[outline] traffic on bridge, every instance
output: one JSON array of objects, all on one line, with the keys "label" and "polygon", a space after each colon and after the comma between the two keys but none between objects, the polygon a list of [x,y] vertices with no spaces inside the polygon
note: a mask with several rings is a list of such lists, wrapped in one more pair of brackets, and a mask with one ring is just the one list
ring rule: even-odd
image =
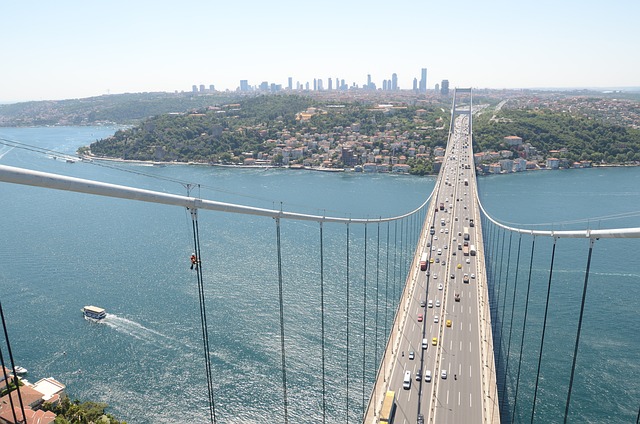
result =
[{"label": "traffic on bridge", "polygon": [[365,422],[421,423],[426,422],[451,423],[487,422],[485,399],[489,385],[495,393],[495,377],[491,378],[484,369],[487,353],[483,351],[483,341],[491,331],[483,307],[487,294],[483,280],[485,275],[476,190],[475,172],[471,144],[471,94],[469,89],[461,91],[469,96],[469,105],[459,106],[460,89],[456,91],[452,112],[451,128],[445,155],[416,253],[415,268],[406,282],[410,286],[400,304],[401,310],[397,315],[376,387],[377,391],[385,391],[381,402],[371,402]]}]

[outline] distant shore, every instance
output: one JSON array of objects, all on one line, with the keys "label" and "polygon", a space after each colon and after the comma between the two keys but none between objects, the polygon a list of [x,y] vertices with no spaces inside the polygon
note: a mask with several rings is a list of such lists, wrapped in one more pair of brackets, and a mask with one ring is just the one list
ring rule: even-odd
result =
[{"label": "distant shore", "polygon": [[[193,162],[179,162],[175,161],[169,162],[154,161],[132,160],[117,158],[98,157],[91,155],[82,155],[80,159],[91,161],[102,161],[137,164],[147,166],[155,166],[159,167],[171,165],[208,166],[238,169],[272,169],[295,170],[300,170],[322,172],[356,172],[354,168],[333,168],[309,167],[300,165],[288,166],[264,165],[225,164],[215,163]],[[635,167],[640,166],[640,163],[616,164],[598,164],[592,163],[591,168],[626,167]],[[552,169],[539,167],[534,169],[528,169],[522,172],[553,170],[588,169],[588,167],[584,168],[562,168]],[[478,175],[492,175],[513,174],[519,172],[502,172],[498,174],[490,173],[478,173]],[[357,173],[369,174],[369,172],[360,171]],[[399,173],[385,172],[389,174],[397,175]],[[426,174],[430,176],[435,176],[438,174]],[[409,175],[407,172],[399,175]]]}]

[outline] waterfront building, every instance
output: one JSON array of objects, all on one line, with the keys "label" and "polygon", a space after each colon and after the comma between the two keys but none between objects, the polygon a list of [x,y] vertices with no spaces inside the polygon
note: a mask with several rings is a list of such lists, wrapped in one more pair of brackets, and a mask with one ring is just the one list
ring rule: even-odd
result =
[{"label": "waterfront building", "polygon": [[551,157],[546,160],[546,168],[549,169],[558,169],[559,167],[560,160],[556,158]]},{"label": "waterfront building", "polygon": [[512,173],[514,164],[513,160],[509,159],[504,159],[499,161],[499,164],[501,168],[501,171],[507,173]]}]

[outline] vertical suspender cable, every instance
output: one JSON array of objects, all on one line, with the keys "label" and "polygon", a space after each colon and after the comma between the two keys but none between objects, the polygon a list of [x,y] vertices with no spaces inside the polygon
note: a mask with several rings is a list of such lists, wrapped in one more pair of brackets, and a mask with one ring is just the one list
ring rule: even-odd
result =
[{"label": "vertical suspender cable", "polygon": [[326,405],[325,392],[326,388],[325,377],[325,315],[324,292],[324,268],[323,245],[323,224],[321,220],[320,225],[320,290],[321,312],[321,329],[322,357],[322,408],[323,424],[326,422]]},{"label": "vertical suspender cable", "polygon": [[368,226],[365,223],[364,230],[364,274],[363,301],[363,341],[362,364],[362,418],[364,421],[365,409],[365,381],[366,371],[365,373],[366,365],[366,328],[367,306],[367,233]]},{"label": "vertical suspender cable", "polygon": [[277,243],[277,265],[278,273],[279,295],[280,330],[281,352],[282,383],[283,389],[284,422],[288,424],[288,405],[287,386],[286,367],[285,344],[284,312],[283,289],[282,261],[281,248],[281,241],[280,218],[275,218],[276,223]]},{"label": "vertical suspender cable", "polygon": [[395,306],[396,301],[398,300],[397,297],[397,286],[398,286],[396,278],[397,264],[397,226],[398,220],[394,221],[394,257],[393,266],[394,270],[393,271],[394,293],[393,301],[394,303],[394,310],[397,310],[397,306]]},{"label": "vertical suspender cable", "polygon": [[595,240],[590,237],[588,256],[585,274],[579,319],[574,350],[570,379],[566,403],[565,405],[564,422],[565,424],[567,421],[571,396],[576,362],[578,351],[582,323],[587,290],[593,247]]},{"label": "vertical suspender cable", "polygon": [[553,243],[552,254],[550,268],[548,283],[547,294],[546,298],[545,309],[541,339],[540,348],[537,371],[533,402],[532,401],[531,423],[533,423],[535,412],[536,403],[539,380],[539,376],[540,372],[544,341],[546,329],[547,317],[550,295],[550,290],[551,286],[554,262],[556,245],[557,238],[554,236]]},{"label": "vertical suspender cable", "polygon": [[[404,219],[401,220],[400,237],[400,267],[399,271],[400,273],[399,277],[400,279],[399,284],[400,282],[399,290],[401,295],[402,292],[404,272],[404,229],[405,223]],[[399,295],[397,299],[399,302]]]},{"label": "vertical suspender cable", "polygon": [[385,339],[387,336],[387,332],[389,328],[388,323],[388,311],[389,307],[388,302],[388,294],[389,272],[389,255],[390,227],[390,223],[388,220],[387,224],[386,250],[386,260],[385,283]]},{"label": "vertical suspender cable", "polygon": [[[18,380],[16,376],[15,364],[13,356],[5,318],[1,301],[0,303],[0,315],[2,322],[5,340],[7,345],[7,349],[9,356],[10,364],[13,371],[14,381],[22,415],[22,419],[18,420],[13,402],[13,397],[9,396],[10,405],[15,423],[26,423],[25,411]],[[2,364],[5,382],[7,382],[7,389],[9,386],[8,384],[9,380],[6,371],[4,357],[2,354],[2,350],[0,347],[0,361]]]},{"label": "vertical suspender cable", "polygon": [[[507,267],[505,279],[505,286],[503,295],[502,314],[500,319],[500,323],[498,331],[498,352],[496,364],[496,373],[499,372],[501,363],[503,346],[502,335],[502,331],[504,327],[504,315],[509,278],[510,261],[512,242],[512,232],[510,232],[508,250]],[[499,392],[499,399],[505,398],[504,397],[506,389],[504,384],[507,380],[501,379],[503,383],[502,386],[502,396]],[[499,389],[501,386],[498,373],[495,378]],[[500,277],[501,281],[502,269],[502,258],[501,256]],[[499,300],[495,308],[499,310]],[[495,408],[495,403],[493,403],[493,408]],[[503,372],[506,374],[506,368]],[[504,244],[504,236],[503,238],[503,246]],[[497,315],[499,311],[495,314]]]},{"label": "vertical suspender cable", "polygon": [[346,241],[346,372],[346,422],[349,423],[349,378],[350,374],[349,369],[349,335],[350,331],[349,324],[349,314],[350,292],[350,282],[349,277],[350,269],[350,249],[349,245],[350,237],[350,228],[347,222]]},{"label": "vertical suspender cable", "polygon": [[520,348],[518,367],[516,381],[516,386],[514,398],[513,414],[512,415],[515,419],[515,415],[517,404],[517,400],[519,385],[519,380],[521,368],[523,348],[524,341],[526,328],[529,300],[532,272],[532,266],[534,258],[535,244],[535,236],[533,236],[531,251],[530,264],[527,288],[523,321],[523,325]]},{"label": "vertical suspender cable", "polygon": [[197,214],[197,209],[191,208],[189,209],[192,219],[192,227],[194,246],[197,260],[196,269],[196,273],[198,285],[200,313],[202,332],[204,353],[208,390],[208,399],[210,414],[210,419],[212,423],[216,422],[215,406],[213,390],[213,384],[209,343],[208,336],[208,330],[204,286],[203,279],[201,254],[199,236],[199,230]]},{"label": "vertical suspender cable", "polygon": [[379,281],[380,259],[380,221],[377,224],[377,238],[376,261],[376,285],[375,296],[376,300],[375,323],[375,339],[374,360],[374,364],[377,365],[378,363],[378,327],[379,305]]},{"label": "vertical suspender cable", "polygon": [[[512,299],[512,306],[511,313],[509,334],[507,346],[506,361],[505,369],[504,382],[503,386],[506,388],[509,363],[511,339],[513,326],[513,320],[515,308],[515,302],[517,289],[519,266],[521,247],[522,235],[520,232],[519,236],[517,256],[516,265],[513,296]],[[501,410],[504,408],[504,404],[506,396],[503,395],[501,402]]]},{"label": "vertical suspender cable", "polygon": [[[500,326],[503,324],[498,322],[499,304],[501,291],[502,281],[502,276],[504,253],[504,246],[505,240],[506,230],[502,230],[502,239],[500,251],[500,264],[498,274],[497,283],[498,281],[496,298],[495,315],[495,331],[499,334],[498,328],[499,324]],[[501,341],[499,340],[498,348],[500,348]]]}]

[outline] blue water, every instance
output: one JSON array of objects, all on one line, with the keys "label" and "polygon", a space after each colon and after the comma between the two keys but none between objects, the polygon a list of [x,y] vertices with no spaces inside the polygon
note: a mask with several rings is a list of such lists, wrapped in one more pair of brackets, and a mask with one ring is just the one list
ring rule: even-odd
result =
[{"label": "blue water", "polygon": [[[0,183],[0,289],[16,362],[29,369],[30,382],[50,375],[62,381],[73,398],[107,402],[113,415],[132,423],[207,422],[208,412],[196,280],[187,263],[193,249],[190,215],[180,208]],[[200,211],[199,221],[218,422],[281,422],[283,412],[275,222],[268,218]],[[80,162],[71,164],[34,152],[0,146],[0,163],[184,195],[188,189],[171,179],[198,183],[191,193],[209,199],[299,212],[354,217],[394,216],[417,208],[432,190],[435,179],[404,176],[180,166],[157,167],[118,163],[118,169]],[[364,227],[350,226],[350,334],[349,372],[346,367],[346,325],[345,224],[324,226],[327,422],[346,421],[346,379],[349,383],[349,418],[355,422],[361,414],[363,329],[366,325],[365,395],[376,371],[375,352],[381,352],[400,289],[402,265],[411,254],[406,238],[418,221],[367,227],[367,274],[364,270]],[[571,421],[600,422],[630,422],[636,417],[640,396],[638,290],[637,240],[603,240],[596,242],[571,409]],[[499,220],[522,224],[551,223],[640,211],[640,168],[611,168],[532,173],[480,178],[480,189],[485,207]],[[320,422],[322,415],[319,243],[318,224],[283,221],[282,244],[289,418],[291,422]],[[570,357],[580,299],[587,249],[584,241],[559,242],[552,291],[553,296],[536,411],[536,422],[557,422],[564,409]],[[533,267],[536,278],[530,301],[525,351],[533,360],[523,361],[516,419],[528,422],[549,266],[550,243],[539,241]],[[80,146],[113,133],[115,128],[0,128],[0,137],[71,154]],[[101,325],[83,321],[79,309],[87,303],[105,307],[110,315]],[[592,228],[638,226],[638,216],[621,220],[596,219],[587,224]],[[522,319],[524,269],[521,265],[514,323]],[[514,340],[520,341],[521,328],[514,324],[509,368],[515,362]],[[367,282],[367,310],[363,311],[364,278]],[[523,241],[523,256],[528,257],[531,240]],[[509,300],[513,288],[501,288]],[[570,228],[570,224],[554,224],[554,228]],[[377,242],[381,245],[380,257],[375,254]],[[375,300],[379,305],[375,326]]]},{"label": "blue water", "polygon": [[[640,327],[638,284],[640,277],[639,243],[637,239],[601,239],[594,244],[590,268],[583,320],[568,418],[570,422],[635,422],[638,412],[640,393],[640,336],[636,329]],[[483,177],[478,181],[483,204],[493,217],[517,227],[563,230],[584,228],[601,229],[609,228],[640,227],[640,168],[599,168],[577,170],[533,172],[506,176]],[[502,325],[503,351],[501,361],[505,364],[509,352],[508,397],[514,422],[530,422],[541,342],[545,305],[552,258],[552,239],[536,237],[528,312],[517,402],[515,402],[515,388],[526,299],[526,291],[531,259],[532,237],[522,236],[516,295],[514,299],[518,237],[485,228],[485,236],[492,244],[495,258],[493,272],[500,282],[495,288],[493,302]],[[535,412],[535,422],[561,422],[564,415],[587,263],[589,244],[587,240],[559,239],[556,245],[549,304]],[[512,261],[507,271],[509,251]]]}]

